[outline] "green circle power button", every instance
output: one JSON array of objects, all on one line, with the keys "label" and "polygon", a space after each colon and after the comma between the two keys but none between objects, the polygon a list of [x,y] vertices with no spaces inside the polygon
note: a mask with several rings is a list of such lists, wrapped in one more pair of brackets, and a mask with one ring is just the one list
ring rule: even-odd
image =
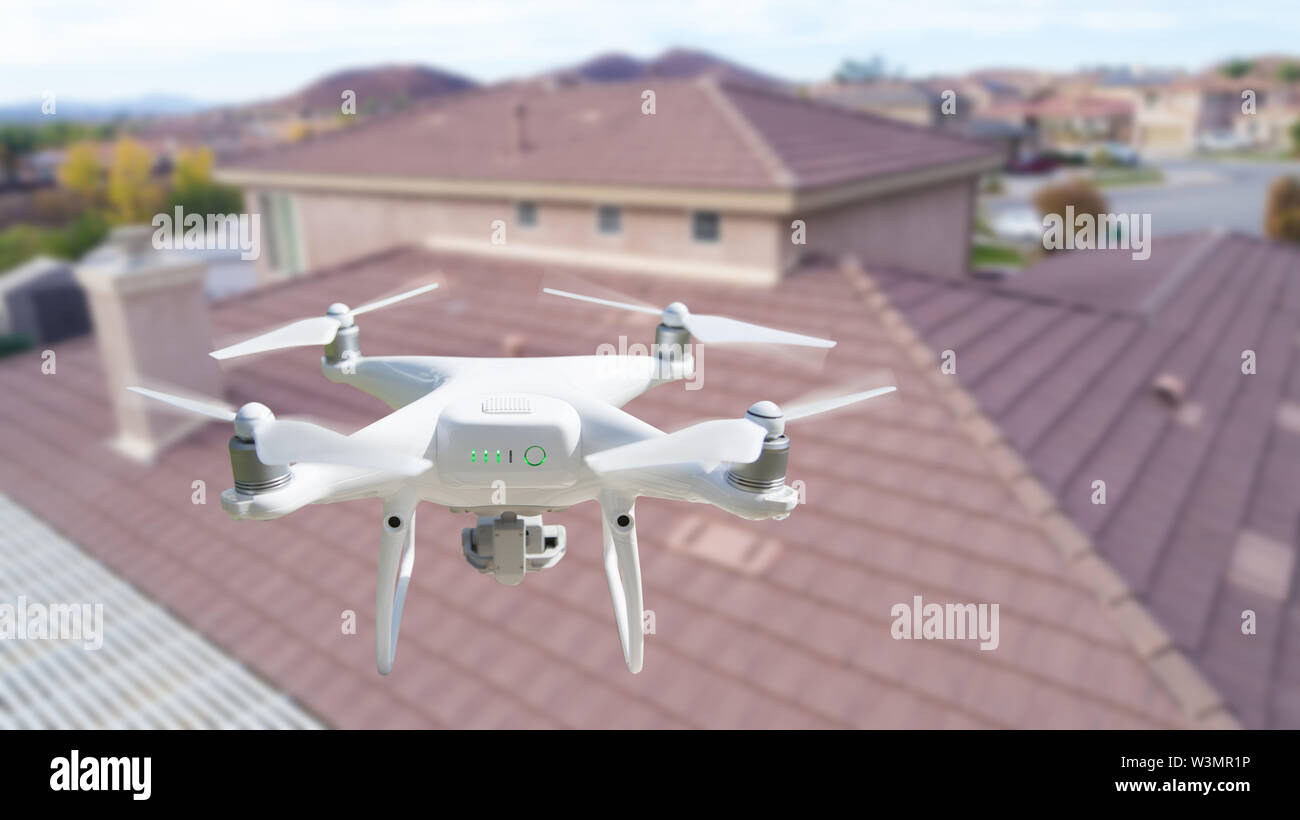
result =
[{"label": "green circle power button", "polygon": [[545,462],[546,453],[542,446],[534,445],[527,448],[524,452],[523,456],[525,463],[531,466],[538,466]]}]

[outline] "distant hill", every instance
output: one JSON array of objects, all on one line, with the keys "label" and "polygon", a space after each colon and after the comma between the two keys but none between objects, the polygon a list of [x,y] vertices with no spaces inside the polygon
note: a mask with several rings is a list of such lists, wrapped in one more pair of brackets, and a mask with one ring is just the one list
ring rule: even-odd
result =
[{"label": "distant hill", "polygon": [[356,92],[356,112],[361,115],[382,114],[443,95],[476,87],[474,82],[459,75],[422,65],[390,65],[339,71],[315,81],[292,93],[273,99],[215,107],[179,115],[154,117],[136,124],[135,131],[139,136],[156,141],[208,145],[222,158],[284,141],[284,131],[273,124],[305,117],[333,121],[341,111],[344,91]]},{"label": "distant hill", "polygon": [[573,66],[544,73],[542,77],[566,83],[591,82],[617,82],[646,78],[690,78],[709,75],[725,79],[739,80],[752,84],[777,87],[787,86],[786,82],[742,65],[703,51],[674,48],[646,61],[621,53],[602,54]]},{"label": "distant hill", "polygon": [[356,93],[358,112],[391,108],[453,92],[476,87],[476,82],[457,74],[421,65],[393,65],[343,70],[324,77],[293,93],[279,98],[246,106],[250,111],[261,114],[277,113],[288,114],[306,112],[338,112],[344,91],[350,90]]}]

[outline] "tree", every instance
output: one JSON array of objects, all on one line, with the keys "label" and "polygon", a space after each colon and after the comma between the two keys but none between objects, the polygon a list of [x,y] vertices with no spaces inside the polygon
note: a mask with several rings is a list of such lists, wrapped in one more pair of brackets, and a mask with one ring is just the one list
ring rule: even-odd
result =
[{"label": "tree", "polygon": [[1300,63],[1292,62],[1286,62],[1279,66],[1278,71],[1278,78],[1283,82],[1288,84],[1293,83],[1300,82]]},{"label": "tree", "polygon": [[171,180],[173,188],[183,190],[210,183],[213,158],[211,150],[205,146],[196,150],[182,150],[178,153],[172,173]]},{"label": "tree", "polygon": [[1093,184],[1080,177],[1073,177],[1062,182],[1043,186],[1034,196],[1034,202],[1041,216],[1057,214],[1064,218],[1066,205],[1072,205],[1076,214],[1088,213],[1094,215],[1106,213],[1108,208],[1105,198]]},{"label": "tree", "polygon": [[17,125],[0,126],[0,146],[3,146],[3,155],[5,174],[7,178],[11,178],[15,175],[19,158],[36,149],[37,141],[37,135],[35,130],[28,126]]},{"label": "tree", "polygon": [[835,81],[841,84],[867,82],[880,79],[886,75],[887,71],[883,58],[878,55],[874,55],[866,61],[860,61],[849,59],[843,60],[834,74]]},{"label": "tree", "polygon": [[113,217],[118,223],[147,222],[161,198],[158,186],[151,181],[153,160],[149,152],[138,142],[129,138],[122,138],[115,144],[113,163],[109,175],[107,196]]},{"label": "tree", "polygon": [[1296,156],[1300,156],[1300,118],[1289,127],[1289,132],[1292,145],[1292,153]]},{"label": "tree", "polygon": [[1225,63],[1220,70],[1223,75],[1232,79],[1239,79],[1252,72],[1255,67],[1254,62],[1250,60],[1241,58],[1234,58]]},{"label": "tree", "polygon": [[65,188],[76,193],[88,201],[94,198],[102,183],[103,170],[99,162],[94,144],[86,141],[75,144],[68,150],[64,160],[57,170],[57,177],[60,184]]},{"label": "tree", "polygon": [[215,182],[211,175],[213,160],[212,152],[206,147],[193,151],[181,151],[178,155],[171,179],[172,187],[168,203],[169,210],[179,206],[187,213],[208,214],[226,214],[237,213],[242,209],[243,197],[239,189]]},{"label": "tree", "polygon": [[1034,196],[1034,203],[1039,213],[1044,219],[1051,214],[1057,215],[1067,230],[1074,231],[1073,223],[1066,219],[1068,206],[1072,206],[1075,218],[1083,214],[1089,214],[1096,218],[1108,212],[1108,205],[1106,199],[1094,185],[1082,177],[1074,177],[1062,182],[1043,186]]},{"label": "tree", "polygon": [[1265,234],[1271,238],[1296,242],[1300,242],[1300,176],[1283,176],[1274,181],[1267,194],[1265,216]]},{"label": "tree", "polygon": [[290,143],[297,143],[302,142],[309,138],[313,135],[313,129],[310,124],[301,120],[296,120],[287,126],[284,132],[285,140]]}]

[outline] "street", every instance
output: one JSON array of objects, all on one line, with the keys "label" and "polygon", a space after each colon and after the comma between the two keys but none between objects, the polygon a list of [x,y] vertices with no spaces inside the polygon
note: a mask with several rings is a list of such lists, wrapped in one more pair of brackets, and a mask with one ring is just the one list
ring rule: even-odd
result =
[{"label": "street", "polygon": [[[1212,160],[1198,159],[1155,163],[1165,175],[1164,182],[1152,185],[1114,186],[1101,188],[1112,213],[1152,213],[1152,232],[1156,236],[1181,234],[1219,227],[1255,236],[1263,235],[1263,210],[1267,189],[1276,178],[1289,174],[1300,176],[1300,161]],[[1048,177],[1008,177],[1003,178],[1005,193],[996,196],[982,195],[981,202],[992,222],[1017,214],[1036,214],[1032,202],[1033,191],[1048,181]],[[1059,172],[1051,180],[1068,176]]]}]

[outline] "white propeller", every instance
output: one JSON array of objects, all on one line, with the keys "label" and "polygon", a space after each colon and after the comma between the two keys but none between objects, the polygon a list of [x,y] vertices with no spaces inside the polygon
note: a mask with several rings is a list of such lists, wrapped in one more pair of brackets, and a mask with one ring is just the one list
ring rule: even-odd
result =
[{"label": "white propeller", "polygon": [[645,306],[593,297],[550,288],[543,288],[543,293],[626,310],[660,316],[666,325],[683,327],[702,343],[761,343],[794,345],[823,348],[833,348],[836,343],[832,340],[774,329],[717,315],[693,314],[682,303],[674,303],[661,310]]},{"label": "white propeller", "polygon": [[798,403],[782,411],[785,421],[795,420],[827,412],[862,401],[891,393],[897,390],[896,386],[885,386],[865,391],[820,400]]},{"label": "white propeller", "polygon": [[333,341],[339,329],[351,325],[355,316],[386,307],[431,291],[439,287],[439,283],[431,283],[409,291],[369,303],[352,310],[341,304],[332,305],[327,315],[303,319],[230,346],[211,352],[212,357],[220,360],[258,353],[294,347],[324,345]]},{"label": "white propeller", "polygon": [[586,457],[586,463],[597,473],[700,461],[708,463],[724,461],[747,463],[757,460],[767,431],[758,425],[744,418],[711,420],[696,424],[667,435],[644,440],[595,453]]},{"label": "white propeller", "polygon": [[[896,387],[888,386],[843,396],[795,405],[791,410],[783,412],[773,404],[765,402],[755,406],[745,418],[705,421],[664,436],[646,439],[586,456],[586,463],[597,472],[608,472],[694,462],[709,463],[721,462],[750,463],[758,459],[766,436],[783,432],[784,422],[804,418],[896,391]],[[764,410],[764,416],[754,413],[761,406]]]},{"label": "white propeller", "polygon": [[183,410],[217,420],[235,423],[237,435],[250,433],[259,459],[265,464],[287,464],[293,462],[309,462],[358,467],[407,476],[420,475],[432,466],[429,460],[376,447],[306,421],[277,419],[262,404],[250,403],[237,411],[222,403],[187,398],[132,385],[128,390]]},{"label": "white propeller", "polygon": [[236,411],[223,403],[219,403],[197,400],[165,393],[137,386],[129,386],[127,390],[215,420],[233,422],[237,415]]}]

